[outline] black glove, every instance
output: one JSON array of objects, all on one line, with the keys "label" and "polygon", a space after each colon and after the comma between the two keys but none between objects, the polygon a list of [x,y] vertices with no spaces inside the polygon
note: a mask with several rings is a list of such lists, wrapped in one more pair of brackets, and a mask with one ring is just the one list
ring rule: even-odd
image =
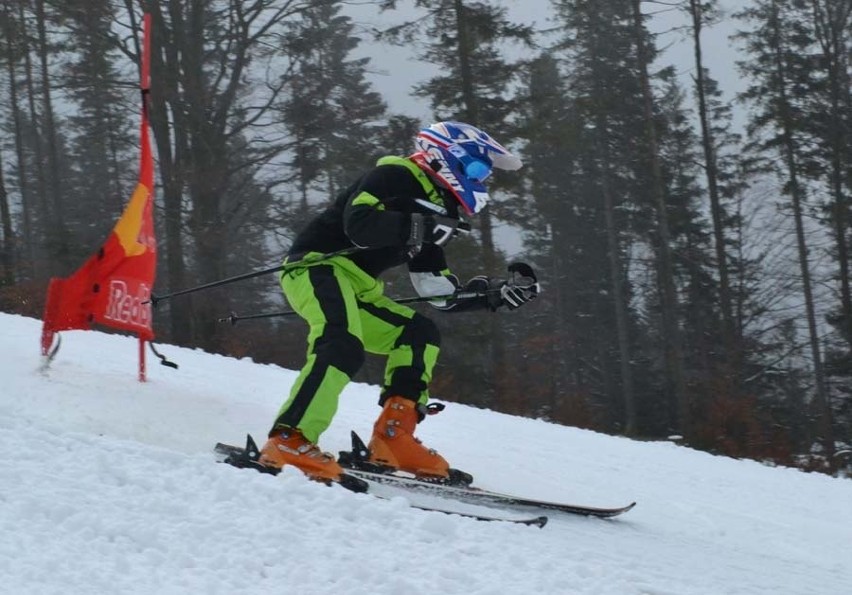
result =
[{"label": "black glove", "polygon": [[531,266],[525,263],[513,263],[508,267],[508,271],[512,274],[511,278],[500,287],[500,298],[502,303],[506,305],[511,310],[515,309],[536,298],[541,290],[535,274]]},{"label": "black glove", "polygon": [[407,243],[416,255],[423,243],[428,243],[443,246],[453,237],[460,232],[469,231],[469,225],[458,219],[439,215],[414,213],[410,217],[410,231]]},{"label": "black glove", "polygon": [[[478,302],[492,311],[496,311],[500,307],[504,305],[513,310],[536,298],[541,289],[532,267],[524,263],[514,263],[508,267],[512,277],[508,280],[491,279],[484,276],[478,276],[471,279],[462,289],[457,292],[461,295],[473,293],[480,297],[464,298],[469,307],[463,309],[473,309],[474,304]],[[455,308],[461,310],[464,308]]]}]

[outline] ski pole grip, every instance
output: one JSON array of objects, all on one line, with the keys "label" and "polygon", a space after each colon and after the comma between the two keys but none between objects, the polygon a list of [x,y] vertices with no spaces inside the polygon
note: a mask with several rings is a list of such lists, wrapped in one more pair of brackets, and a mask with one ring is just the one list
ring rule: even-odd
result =
[{"label": "ski pole grip", "polygon": [[218,322],[230,322],[231,326],[235,326],[240,317],[236,313],[232,311],[229,316],[218,319]]}]

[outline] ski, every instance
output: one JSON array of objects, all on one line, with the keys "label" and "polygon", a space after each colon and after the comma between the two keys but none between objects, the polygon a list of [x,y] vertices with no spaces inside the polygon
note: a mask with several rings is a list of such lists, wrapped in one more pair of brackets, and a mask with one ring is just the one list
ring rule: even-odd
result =
[{"label": "ski", "polygon": [[470,504],[532,508],[540,510],[550,510],[577,515],[601,518],[612,518],[627,512],[635,506],[635,502],[620,507],[604,508],[533,499],[481,489],[474,487],[460,487],[432,482],[405,476],[395,473],[378,473],[348,468],[346,472],[356,477],[370,482],[394,486],[402,489],[451,499]]},{"label": "ski", "polygon": [[[458,516],[486,522],[495,522],[517,524],[542,528],[546,525],[549,519],[544,515],[525,518],[516,518],[457,511],[428,506],[413,504],[409,503],[409,507],[415,509],[423,511],[440,513],[453,516]],[[386,497],[370,494],[380,499],[387,500]]]},{"label": "ski", "polygon": [[[259,472],[276,476],[281,471],[258,463],[259,450],[251,436],[247,436],[247,442],[246,447],[239,447],[223,443],[217,443],[214,448],[215,452],[222,457],[221,461],[235,467],[253,469]],[[548,517],[543,515],[521,518],[517,518],[451,510],[437,507],[409,503],[410,507],[421,511],[434,512],[488,522],[501,522],[542,528],[548,523]],[[390,498],[369,491],[370,480],[356,477],[347,472],[337,482],[309,477],[313,480],[330,485],[337,483],[343,487],[357,493],[367,493],[379,499],[387,500]]]},{"label": "ski", "polygon": [[407,490],[423,492],[472,504],[525,507],[543,510],[552,510],[570,514],[603,518],[611,518],[627,512],[635,506],[635,502],[620,507],[608,508],[593,507],[560,502],[544,501],[485,490],[471,485],[473,478],[470,474],[451,468],[447,478],[419,477],[402,473],[393,468],[370,461],[370,451],[361,438],[354,431],[351,432],[352,450],[339,452],[338,462],[349,473],[356,477],[372,482],[392,485]]}]

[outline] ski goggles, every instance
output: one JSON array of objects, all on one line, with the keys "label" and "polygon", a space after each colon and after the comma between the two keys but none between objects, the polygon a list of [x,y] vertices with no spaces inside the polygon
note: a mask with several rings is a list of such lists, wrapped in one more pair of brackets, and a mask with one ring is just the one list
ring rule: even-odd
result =
[{"label": "ski goggles", "polygon": [[492,172],[492,167],[484,160],[471,155],[457,144],[453,144],[448,147],[448,151],[458,160],[462,171],[467,178],[478,182],[482,182],[488,178]]}]

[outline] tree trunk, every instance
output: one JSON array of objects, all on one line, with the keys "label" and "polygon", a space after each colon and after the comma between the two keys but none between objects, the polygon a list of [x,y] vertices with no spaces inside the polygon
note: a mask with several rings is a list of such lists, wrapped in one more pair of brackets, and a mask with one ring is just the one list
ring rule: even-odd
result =
[{"label": "tree trunk", "polygon": [[[604,211],[607,234],[608,257],[615,314],[620,364],[621,390],[624,409],[624,435],[633,436],[637,431],[637,419],[631,363],[632,359],[629,332],[628,308],[625,300],[619,242],[615,219],[615,205],[609,181],[610,177],[609,165],[610,159],[606,145],[598,151],[600,167],[600,185],[604,203]],[[606,130],[604,123],[598,123],[598,134]]]},{"label": "tree trunk", "polygon": [[[49,230],[47,224],[49,220],[49,209],[47,201],[47,185],[41,133],[35,99],[36,94],[33,76],[33,68],[29,45],[26,36],[23,36],[20,50],[24,58],[25,83],[30,124],[29,132],[32,142],[34,163],[33,176],[35,180],[34,221],[33,233],[30,239],[33,256],[33,270],[35,275],[40,276],[46,267],[49,275],[52,271],[50,255],[44,256],[44,240]],[[19,7],[19,18],[22,23],[27,19],[24,11],[24,2],[20,2]]]},{"label": "tree trunk", "polygon": [[[205,85],[204,58],[204,21],[207,16],[205,2],[198,0],[190,0],[186,14],[185,35],[181,43],[181,78],[187,129],[189,141],[186,155],[189,172],[186,180],[192,205],[190,227],[194,241],[199,281],[203,283],[213,282],[224,277],[227,248],[225,223],[221,220],[220,207],[225,184],[223,178],[228,170],[227,152],[223,136],[224,124],[217,121],[217,117],[226,117],[225,113],[216,112]],[[195,297],[193,305],[194,340],[201,347],[210,350],[217,350],[217,309],[228,306],[216,302],[206,294]]]},{"label": "tree trunk", "polygon": [[[157,152],[164,206],[163,213],[165,232],[166,277],[169,290],[174,291],[188,287],[183,242],[183,160],[186,133],[180,109],[174,110],[174,137],[168,119],[169,105],[179,106],[177,86],[178,53],[161,12],[161,2],[150,2],[152,19],[151,86],[149,97],[150,121]],[[192,295],[169,300],[169,316],[171,340],[180,345],[191,345],[192,330],[191,313]],[[128,0],[128,12],[133,19],[133,5]]]},{"label": "tree trunk", "polygon": [[10,210],[3,169],[2,152],[0,152],[0,226],[2,229],[2,245],[0,245],[0,286],[9,286],[13,284],[15,279],[14,268],[14,232],[12,226]]},{"label": "tree trunk", "polygon": [[849,229],[849,208],[844,185],[844,170],[852,171],[852,164],[846,148],[848,140],[843,112],[850,107],[843,102],[844,89],[848,100],[849,94],[849,81],[845,54],[848,45],[847,30],[851,10],[849,4],[842,10],[828,2],[823,6],[822,0],[812,0],[815,26],[826,64],[830,96],[830,167],[829,182],[833,199],[832,214],[839,272],[841,307],[841,334],[852,348],[852,290],[850,286],[849,246],[847,236]]},{"label": "tree trunk", "polygon": [[700,0],[690,0],[690,9],[693,25],[694,52],[696,69],[695,85],[699,106],[699,117],[701,129],[706,178],[709,196],[714,238],[717,270],[719,279],[719,295],[722,319],[723,339],[726,350],[725,357],[726,371],[734,377],[731,386],[737,391],[740,384],[741,360],[740,343],[736,335],[733,313],[726,249],[723,211],[719,194],[717,161],[714,148],[715,144],[710,125],[707,106],[702,46],[700,38],[703,24],[703,9]]},{"label": "tree trunk", "polygon": [[822,362],[819,333],[817,328],[807,245],[804,227],[803,202],[804,193],[799,183],[798,175],[797,148],[793,132],[793,124],[790,112],[790,103],[786,87],[788,77],[785,68],[784,49],[781,42],[782,36],[777,10],[777,4],[773,2],[772,28],[775,39],[775,67],[778,83],[778,105],[782,138],[781,150],[787,171],[788,185],[793,209],[798,253],[814,372],[816,389],[816,405],[819,417],[818,428],[823,449],[829,466],[833,469],[835,448],[834,443],[832,415],[825,380]]},{"label": "tree trunk", "polygon": [[654,118],[654,103],[648,71],[650,61],[645,40],[646,32],[643,23],[640,0],[632,0],[635,36],[637,51],[637,67],[644,100],[644,116],[652,179],[652,189],[654,205],[657,213],[658,246],[656,252],[661,298],[662,329],[667,376],[676,405],[679,430],[687,437],[691,432],[690,404],[684,380],[680,331],[678,324],[678,302],[674,278],[674,271],[671,253],[665,188],[661,166],[657,134]]},{"label": "tree trunk", "polygon": [[3,2],[5,26],[2,30],[6,40],[6,45],[9,94],[17,164],[18,186],[21,198],[22,232],[22,244],[25,255],[25,262],[26,272],[20,270],[20,275],[25,278],[33,278],[35,274],[35,241],[33,235],[32,208],[32,198],[29,183],[29,172],[24,147],[21,111],[18,98],[18,85],[16,77],[14,38],[12,16],[9,7],[9,0]]},{"label": "tree trunk", "polygon": [[[479,114],[478,101],[474,85],[473,67],[470,63],[470,41],[467,34],[467,24],[462,0],[454,0],[458,39],[458,55],[460,67],[462,95],[466,121],[475,126],[479,124]],[[496,382],[496,374],[506,369],[505,352],[505,339],[498,318],[491,316],[488,320],[489,341],[491,350],[492,376],[488,381],[492,391],[498,391],[501,383]],[[485,274],[495,275],[498,265],[498,258],[493,236],[493,224],[490,212],[487,208],[478,214]],[[497,394],[498,401],[506,408],[510,406],[515,395],[505,395]]]},{"label": "tree trunk", "polygon": [[39,56],[44,133],[47,143],[47,172],[49,200],[50,207],[47,220],[49,224],[48,237],[51,248],[50,261],[58,265],[53,271],[58,274],[65,273],[77,263],[70,262],[69,241],[60,179],[61,173],[60,169],[58,144],[48,66],[48,46],[47,42],[45,5],[44,0],[36,0],[36,18],[38,38],[38,52]]}]

